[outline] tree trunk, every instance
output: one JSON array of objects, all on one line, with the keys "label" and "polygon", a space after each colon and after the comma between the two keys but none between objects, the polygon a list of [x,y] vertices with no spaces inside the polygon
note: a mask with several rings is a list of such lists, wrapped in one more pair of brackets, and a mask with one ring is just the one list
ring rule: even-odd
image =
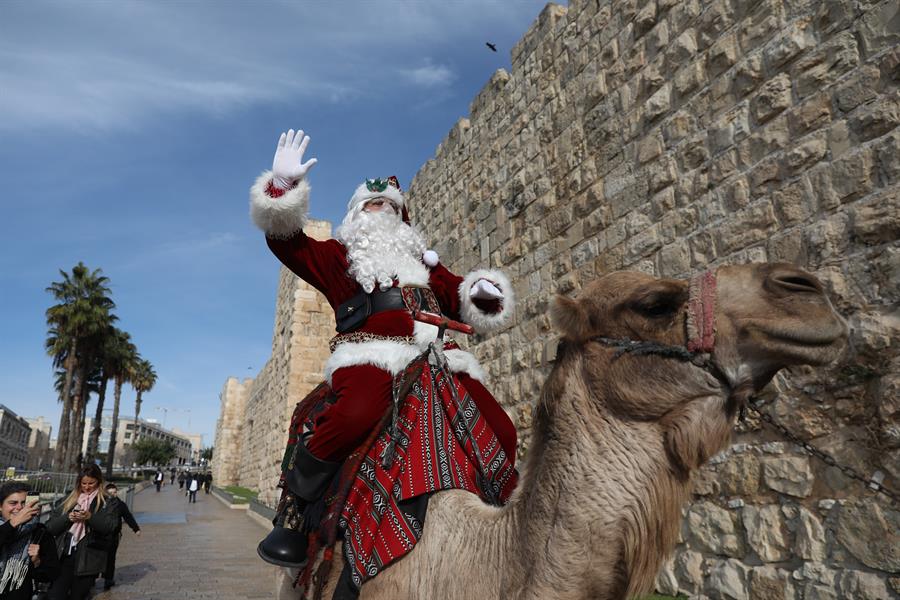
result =
[{"label": "tree trunk", "polygon": [[136,394],[135,409],[135,418],[134,422],[133,443],[137,441],[137,438],[139,426],[139,417],[142,399],[142,391],[138,389]]},{"label": "tree trunk", "polygon": [[105,396],[108,380],[107,376],[103,376],[100,384],[97,403],[93,425],[89,439],[85,460],[87,462],[92,462],[96,457],[98,453],[99,443],[99,438],[102,432],[102,416],[105,400]]},{"label": "tree trunk", "polygon": [[75,383],[77,391],[73,400],[71,428],[68,443],[67,458],[66,463],[70,470],[78,471],[81,467],[79,458],[83,444],[83,437],[84,417],[86,410],[87,399],[86,394],[87,385],[86,378],[87,372],[86,361],[81,361]]},{"label": "tree trunk", "polygon": [[73,340],[69,353],[66,359],[66,376],[62,396],[63,407],[62,412],[59,431],[53,464],[58,470],[65,471],[68,469],[68,463],[66,462],[70,429],[70,414],[72,409],[71,388],[73,378],[76,365],[77,340]]},{"label": "tree trunk", "polygon": [[111,478],[113,474],[112,472],[115,455],[118,425],[119,411],[123,379],[120,377],[116,377],[114,391],[114,403],[109,445],[107,453],[106,466],[106,475],[107,479]]}]

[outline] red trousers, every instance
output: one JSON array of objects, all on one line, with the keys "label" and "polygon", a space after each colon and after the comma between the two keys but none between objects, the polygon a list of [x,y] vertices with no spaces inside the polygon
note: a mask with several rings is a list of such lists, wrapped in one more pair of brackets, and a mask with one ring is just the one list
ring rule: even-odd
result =
[{"label": "red trousers", "polygon": [[[317,418],[313,435],[307,442],[307,447],[315,457],[330,461],[341,461],[362,443],[390,407],[392,395],[392,377],[390,373],[372,365],[358,365],[337,369],[332,376],[332,389],[338,400]],[[494,432],[508,457],[514,462],[516,454],[517,434],[512,421],[490,393],[479,381],[464,373],[456,373],[459,379]]]}]

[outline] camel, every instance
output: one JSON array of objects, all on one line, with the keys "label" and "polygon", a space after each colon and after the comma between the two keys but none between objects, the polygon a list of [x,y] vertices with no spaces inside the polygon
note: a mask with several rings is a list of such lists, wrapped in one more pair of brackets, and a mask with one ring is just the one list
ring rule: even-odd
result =
[{"label": "camel", "polygon": [[[423,535],[413,551],[361,587],[361,600],[416,599],[480,600],[495,599],[620,600],[648,593],[664,559],[676,543],[682,507],[690,495],[692,473],[727,445],[740,404],[768,383],[779,370],[790,365],[824,365],[839,357],[847,338],[847,325],[835,312],[817,278],[787,263],[722,266],[715,273],[715,343],[707,366],[656,354],[624,353],[599,338],[642,340],[683,348],[689,341],[685,320],[692,297],[687,281],[655,278],[638,272],[612,272],[585,286],[577,299],[556,296],[550,317],[561,338],[557,359],[544,385],[535,412],[532,443],[518,488],[507,505],[493,508],[465,491],[444,491],[431,497]],[[334,568],[323,597],[330,598],[341,568]],[[284,586],[279,597],[297,597],[297,591]]]}]

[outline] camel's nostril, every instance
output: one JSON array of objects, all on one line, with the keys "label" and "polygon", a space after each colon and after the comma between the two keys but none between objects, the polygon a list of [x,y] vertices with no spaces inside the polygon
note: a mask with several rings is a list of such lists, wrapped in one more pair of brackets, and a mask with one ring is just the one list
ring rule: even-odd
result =
[{"label": "camel's nostril", "polygon": [[819,281],[814,277],[810,275],[801,273],[792,273],[790,274],[780,274],[772,277],[773,283],[782,288],[792,292],[799,292],[822,293],[822,287]]}]

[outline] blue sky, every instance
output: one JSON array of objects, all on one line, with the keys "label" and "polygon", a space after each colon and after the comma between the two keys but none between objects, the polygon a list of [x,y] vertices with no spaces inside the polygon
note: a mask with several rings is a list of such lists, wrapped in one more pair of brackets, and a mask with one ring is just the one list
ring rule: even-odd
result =
[{"label": "blue sky", "polygon": [[[158,373],[157,385],[145,398],[141,415],[204,434],[205,445],[212,445],[222,385],[228,376],[255,376],[270,354],[278,266],[248,218],[248,189],[256,175],[269,166],[279,132],[303,127],[313,139],[307,155],[320,159],[309,175],[313,188],[311,217],[338,222],[355,187],[366,177],[396,174],[405,188],[495,70],[509,67],[510,51],[546,4],[539,0],[261,2],[113,1],[52,2],[5,0],[0,7],[0,198],[3,214],[0,239],[0,402],[23,416],[51,418],[55,437],[60,410],[52,385],[51,362],[42,349],[46,333],[44,312],[53,300],[44,288],[81,260],[109,277],[120,323]],[[125,388],[122,413],[133,414],[134,392]],[[497,54],[485,47],[486,40],[497,44]]]}]

